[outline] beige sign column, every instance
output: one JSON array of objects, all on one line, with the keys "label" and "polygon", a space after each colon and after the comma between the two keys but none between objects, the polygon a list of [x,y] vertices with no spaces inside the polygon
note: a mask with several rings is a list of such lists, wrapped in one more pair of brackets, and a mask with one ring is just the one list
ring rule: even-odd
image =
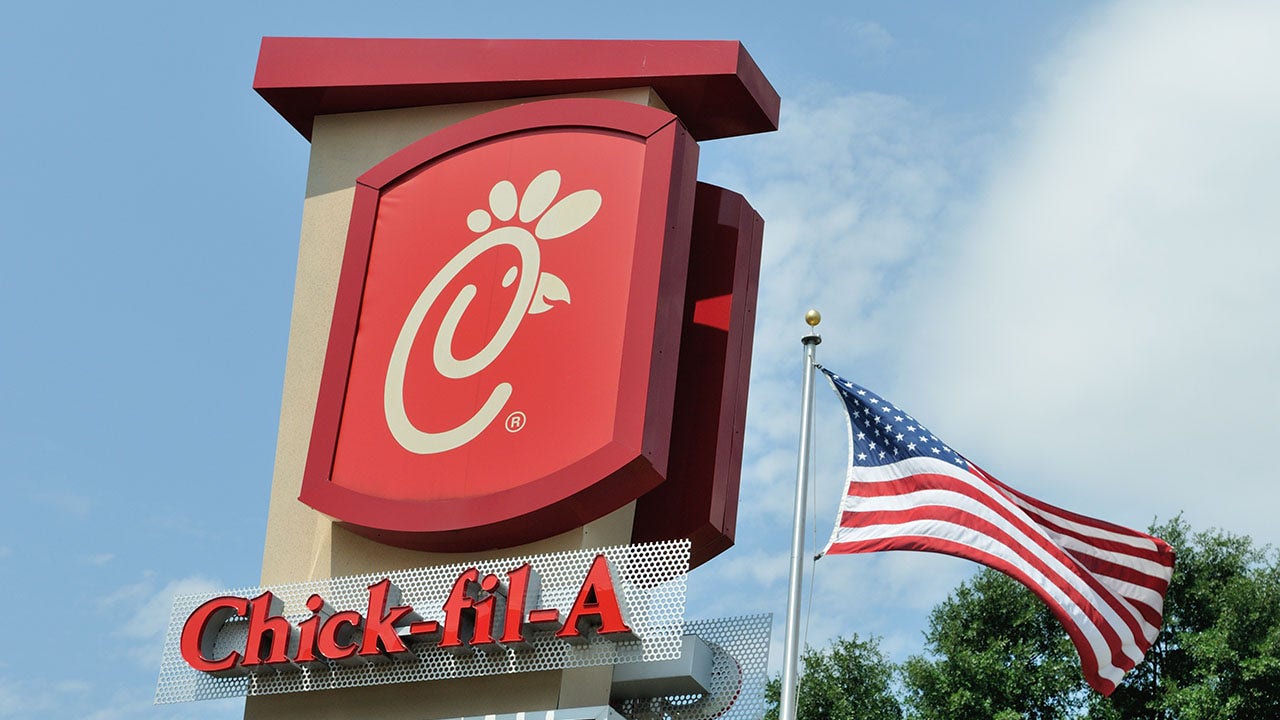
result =
[{"label": "beige sign column", "polygon": [[[379,544],[349,532],[298,500],[357,178],[376,163],[425,135],[467,118],[521,101],[498,101],[317,116],[314,123],[274,473],[261,580],[266,585],[491,558],[630,543],[634,504],[576,530],[526,546],[459,555],[412,551]],[[421,719],[607,704],[613,668],[602,667],[251,697],[246,702],[245,718],[307,718]],[[632,88],[577,95],[627,101],[667,109],[650,88]]]},{"label": "beige sign column", "polygon": [[[253,88],[312,144],[262,577],[270,585],[463,561],[462,556],[410,551],[383,545],[352,534],[298,500],[311,432],[357,178],[376,163],[432,132],[485,112],[531,100],[571,96],[613,99],[658,107],[676,114],[692,139],[701,141],[777,130],[780,100],[742,44],[732,41],[483,40],[331,38],[263,38]],[[603,667],[249,697],[245,705],[247,718],[439,718],[607,704],[613,668]],[[630,543],[633,536],[634,503],[574,531],[525,546],[467,555],[475,560]]]}]

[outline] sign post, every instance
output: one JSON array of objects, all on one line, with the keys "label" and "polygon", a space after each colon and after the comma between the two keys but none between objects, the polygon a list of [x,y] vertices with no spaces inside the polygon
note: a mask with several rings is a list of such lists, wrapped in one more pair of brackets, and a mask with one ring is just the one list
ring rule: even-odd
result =
[{"label": "sign post", "polygon": [[[308,692],[249,693],[246,718],[442,718],[609,705],[612,664],[571,663],[510,674],[410,682],[398,672],[422,654],[488,642],[511,659],[525,650],[524,624],[540,633],[567,612],[553,634],[565,644],[588,636],[632,637],[624,606],[606,607],[604,571],[593,565],[577,602],[516,613],[520,567],[459,573],[435,616],[399,599],[393,576],[408,569],[453,566],[687,539],[695,566],[732,545],[762,222],[740,195],[696,182],[698,141],[776,130],[779,98],[743,47],[737,42],[447,40],[264,38],[253,87],[312,144],[260,592],[206,599],[181,625],[180,651],[187,665],[217,678],[248,674],[253,686],[304,679]],[[318,589],[297,598],[268,589],[331,584],[348,575],[368,580],[343,608]],[[390,672],[397,684],[332,685],[352,665],[358,673]]]}]

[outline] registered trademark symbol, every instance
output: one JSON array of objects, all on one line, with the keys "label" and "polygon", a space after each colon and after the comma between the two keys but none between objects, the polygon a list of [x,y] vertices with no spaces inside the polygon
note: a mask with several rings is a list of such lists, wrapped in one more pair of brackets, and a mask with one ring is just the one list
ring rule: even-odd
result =
[{"label": "registered trademark symbol", "polygon": [[505,426],[507,431],[512,433],[520,431],[525,425],[527,420],[525,414],[521,411],[516,411],[508,415],[505,421]]}]

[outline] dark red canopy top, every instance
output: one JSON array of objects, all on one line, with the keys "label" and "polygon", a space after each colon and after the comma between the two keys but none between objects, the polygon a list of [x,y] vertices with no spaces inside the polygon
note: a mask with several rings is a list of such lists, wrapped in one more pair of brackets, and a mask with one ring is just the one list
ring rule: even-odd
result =
[{"label": "dark red canopy top", "polygon": [[533,40],[310,38],[264,37],[253,84],[256,91],[308,140],[316,115],[585,92],[644,86],[652,87],[698,141],[777,130],[780,98],[741,43],[732,41]]}]

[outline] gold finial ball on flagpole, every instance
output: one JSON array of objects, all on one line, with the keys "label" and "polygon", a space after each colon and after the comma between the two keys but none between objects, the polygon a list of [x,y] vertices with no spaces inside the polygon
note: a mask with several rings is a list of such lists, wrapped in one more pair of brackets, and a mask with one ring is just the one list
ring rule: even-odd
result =
[{"label": "gold finial ball on flagpole", "polygon": [[805,314],[805,322],[812,327],[816,327],[821,321],[822,317],[820,312],[815,309],[810,309]]}]

